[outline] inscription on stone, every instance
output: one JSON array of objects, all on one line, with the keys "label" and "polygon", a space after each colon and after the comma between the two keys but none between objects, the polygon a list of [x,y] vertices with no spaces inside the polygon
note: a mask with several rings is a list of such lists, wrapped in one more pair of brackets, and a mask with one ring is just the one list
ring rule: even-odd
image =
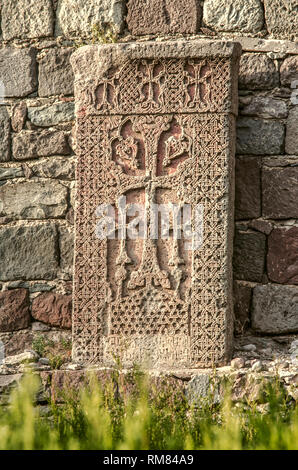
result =
[{"label": "inscription on stone", "polygon": [[[233,184],[235,121],[237,106],[237,77],[240,46],[232,42],[182,41],[172,42],[91,46],[82,48],[72,56],[75,80],[77,127],[77,193],[73,333],[74,344],[73,357],[78,362],[111,365],[117,356],[125,367],[139,362],[150,368],[201,367],[224,364],[230,357],[232,346],[232,276],[231,265],[233,226]],[[186,227],[186,212],[181,211],[184,206],[200,212],[200,243],[194,243]],[[113,220],[113,236],[99,237],[97,228],[103,212],[101,207],[109,207]],[[163,231],[164,217],[157,225],[157,235],[152,236],[152,206],[170,209],[166,237]],[[128,237],[126,229],[138,223],[146,228],[142,236]],[[131,207],[144,207],[142,217],[132,217]],[[175,211],[181,214],[178,237],[175,227]],[[189,224],[194,238],[198,235],[193,216]]]}]

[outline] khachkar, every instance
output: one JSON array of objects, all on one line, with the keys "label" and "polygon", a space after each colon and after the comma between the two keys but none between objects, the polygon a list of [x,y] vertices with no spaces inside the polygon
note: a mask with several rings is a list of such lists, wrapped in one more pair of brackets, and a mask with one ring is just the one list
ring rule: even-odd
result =
[{"label": "khachkar", "polygon": [[[112,364],[117,356],[125,367],[140,362],[152,368],[201,367],[224,364],[231,355],[233,329],[231,264],[233,229],[233,170],[234,164],[235,116],[237,112],[237,80],[240,45],[231,42],[201,41],[134,43],[83,47],[72,56],[72,63],[75,73],[75,85],[77,128],[77,185],[73,331],[73,359],[85,363]],[[152,207],[171,207],[167,238],[160,231],[152,237]],[[144,207],[143,218],[136,218],[147,229],[145,237],[127,237],[128,229],[137,228],[131,212],[132,204]],[[115,230],[112,236],[99,236],[97,231],[105,210],[117,220],[107,219]],[[190,207],[192,216],[186,230],[186,217],[181,208]],[[201,215],[195,222],[194,212]]]}]

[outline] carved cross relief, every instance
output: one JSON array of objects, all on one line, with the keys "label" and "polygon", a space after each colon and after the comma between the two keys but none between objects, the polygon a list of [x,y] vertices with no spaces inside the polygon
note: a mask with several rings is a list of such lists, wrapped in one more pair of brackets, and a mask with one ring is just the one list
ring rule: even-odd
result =
[{"label": "carved cross relief", "polygon": [[[128,55],[121,65],[113,64],[93,79],[92,85],[78,84],[76,93],[79,104],[78,119],[78,202],[76,212],[76,242],[74,320],[74,359],[92,363],[111,364],[115,355],[127,366],[139,361],[149,367],[201,367],[225,362],[231,348],[231,270],[230,266],[231,248],[233,141],[234,111],[230,101],[233,84],[232,72],[238,51],[232,47],[230,53],[208,58],[195,53],[185,57],[185,48],[169,47],[169,57],[142,57],[142,44],[136,52],[123,47],[123,53]],[[204,231],[202,247],[192,250],[185,249],[185,240],[173,237],[173,222],[170,215],[170,229],[168,238],[162,236],[162,225],[156,237],[149,236],[152,229],[152,208],[154,204],[173,205],[178,211],[184,204],[201,205],[204,211]],[[116,216],[116,236],[121,229],[119,222],[124,214],[119,202],[125,195],[127,209],[133,203],[143,204],[147,237],[134,239],[122,238],[99,240],[95,237],[96,207],[104,203],[114,205]],[[156,44],[153,49],[164,51],[164,46]],[[129,214],[125,227],[133,220]]]}]

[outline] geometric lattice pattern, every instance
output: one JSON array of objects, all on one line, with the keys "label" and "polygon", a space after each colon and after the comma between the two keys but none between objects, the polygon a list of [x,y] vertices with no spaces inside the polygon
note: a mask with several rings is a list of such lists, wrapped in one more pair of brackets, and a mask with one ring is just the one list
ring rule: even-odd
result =
[{"label": "geometric lattice pattern", "polygon": [[[191,47],[185,42],[135,45],[117,45],[83,48],[74,55],[73,64],[76,77],[77,131],[77,184],[73,331],[73,356],[76,361],[109,365],[118,356],[125,367],[137,362],[156,368],[201,367],[223,364],[230,358],[232,344],[232,272],[231,268],[233,225],[233,183],[237,64],[240,52],[238,45],[195,41]],[[147,212],[151,203],[199,206],[203,208],[203,235],[201,248],[186,250],[185,240],[163,239],[98,239],[96,235],[97,214],[95,209],[101,204],[109,204],[117,209],[117,202],[124,194],[127,201],[143,203]]]}]

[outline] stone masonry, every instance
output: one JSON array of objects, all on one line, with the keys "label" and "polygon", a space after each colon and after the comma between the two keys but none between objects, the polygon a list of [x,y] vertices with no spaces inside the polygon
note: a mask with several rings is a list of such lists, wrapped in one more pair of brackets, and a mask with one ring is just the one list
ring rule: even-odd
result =
[{"label": "stone masonry", "polygon": [[[75,184],[75,158],[73,72],[69,61],[72,51],[85,44],[113,41],[124,43],[152,40],[217,39],[232,40],[241,44],[243,51],[240,65],[236,163],[234,277],[235,316],[236,334],[278,335],[286,333],[292,335],[298,332],[297,275],[298,201],[298,135],[297,128],[298,86],[297,5],[297,0],[186,0],[182,2],[162,1],[142,2],[135,0],[116,0],[110,1],[88,0],[74,2],[70,0],[2,0],[0,8],[0,119],[0,338],[4,343],[8,356],[32,347],[32,339],[37,335],[48,335],[52,338],[69,337],[71,316],[69,301],[72,290],[72,267]],[[5,100],[1,95],[5,87]]]}]

